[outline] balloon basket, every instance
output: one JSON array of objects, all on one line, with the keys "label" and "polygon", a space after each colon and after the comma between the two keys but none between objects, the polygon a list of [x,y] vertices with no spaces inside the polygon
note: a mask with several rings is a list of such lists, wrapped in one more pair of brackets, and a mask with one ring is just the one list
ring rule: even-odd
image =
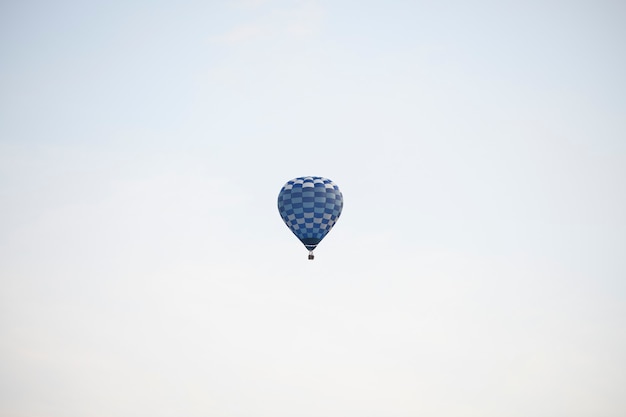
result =
[{"label": "balloon basket", "polygon": [[308,260],[314,260],[314,255],[312,251],[309,251]]}]

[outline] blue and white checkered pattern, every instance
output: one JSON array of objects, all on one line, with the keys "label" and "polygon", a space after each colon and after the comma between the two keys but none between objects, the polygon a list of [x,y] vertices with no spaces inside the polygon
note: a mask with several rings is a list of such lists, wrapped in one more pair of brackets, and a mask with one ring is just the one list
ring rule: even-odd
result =
[{"label": "blue and white checkered pattern", "polygon": [[281,190],[278,197],[278,208],[283,221],[308,249],[312,251],[332,228],[339,217],[343,207],[343,197],[338,187],[331,180],[320,177],[311,176],[307,177],[301,177],[288,181]]}]

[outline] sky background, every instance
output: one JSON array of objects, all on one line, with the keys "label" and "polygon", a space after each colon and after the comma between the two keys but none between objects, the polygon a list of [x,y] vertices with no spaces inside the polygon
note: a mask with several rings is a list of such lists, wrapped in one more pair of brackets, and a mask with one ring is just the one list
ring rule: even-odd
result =
[{"label": "sky background", "polygon": [[[616,417],[626,415],[626,5],[619,1],[311,1],[249,0],[217,1],[1,1],[0,5],[0,417],[210,416],[215,417],[459,417]],[[306,250],[282,223],[276,207],[277,194],[287,180],[308,174],[331,178],[344,193],[344,213],[309,262]]]}]

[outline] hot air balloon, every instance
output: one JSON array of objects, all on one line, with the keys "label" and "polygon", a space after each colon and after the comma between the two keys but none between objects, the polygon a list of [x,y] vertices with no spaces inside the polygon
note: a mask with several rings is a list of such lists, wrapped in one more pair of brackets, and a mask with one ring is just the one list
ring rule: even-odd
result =
[{"label": "hot air balloon", "polygon": [[296,178],[287,182],[280,191],[278,198],[278,210],[284,222],[309,251],[308,260],[314,260],[313,251],[333,227],[340,215],[343,207],[343,196],[337,185],[330,180],[322,177],[309,176]]}]

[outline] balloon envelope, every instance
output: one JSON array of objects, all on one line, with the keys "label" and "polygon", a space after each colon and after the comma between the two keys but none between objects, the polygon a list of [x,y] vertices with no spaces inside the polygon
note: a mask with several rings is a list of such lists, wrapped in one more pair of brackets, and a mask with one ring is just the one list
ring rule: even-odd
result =
[{"label": "balloon envelope", "polygon": [[280,191],[278,198],[278,209],[283,220],[289,228],[293,232],[309,251],[313,251],[320,242],[332,228],[339,217],[343,207],[343,196],[337,185],[330,180],[322,177],[310,176],[296,178],[287,182]]}]

